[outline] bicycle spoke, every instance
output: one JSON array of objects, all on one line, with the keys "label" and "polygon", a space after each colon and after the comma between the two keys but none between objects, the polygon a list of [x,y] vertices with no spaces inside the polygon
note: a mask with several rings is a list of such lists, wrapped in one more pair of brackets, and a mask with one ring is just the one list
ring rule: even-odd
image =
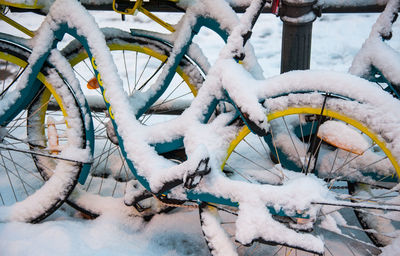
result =
[{"label": "bicycle spoke", "polygon": [[[269,159],[265,157],[266,156],[261,153],[256,149],[245,139],[242,140],[255,152],[263,159],[267,161],[269,161]],[[263,147],[264,149],[266,148],[264,147]],[[267,154],[267,151],[266,152]]]},{"label": "bicycle spoke", "polygon": [[148,65],[151,58],[151,56],[149,56],[140,75],[138,79],[137,78],[137,83],[135,83],[135,85],[134,89],[136,89],[137,84],[139,83],[143,75],[146,70]]},{"label": "bicycle spoke", "polygon": [[95,76],[95,72],[93,70],[90,63],[90,66],[85,59],[83,62],[83,63],[86,67],[89,72],[91,72],[92,76]]},{"label": "bicycle spoke", "polygon": [[[289,129],[285,119],[285,117],[282,118],[282,119],[284,123],[290,139],[294,149],[296,153],[298,158],[301,165],[302,172],[305,172],[304,167],[304,165],[297,148],[295,144],[293,139],[292,134]],[[304,160],[306,157],[307,156],[304,156]]]},{"label": "bicycle spoke", "polygon": [[125,54],[125,50],[122,50],[123,59],[125,71],[125,74],[128,87],[128,90],[131,94],[132,92],[130,86],[129,76],[127,67]]},{"label": "bicycle spoke", "polygon": [[232,167],[228,164],[225,165],[227,166],[236,173],[240,176],[246,180],[251,183],[253,183],[253,182],[250,178],[246,177],[246,176],[236,169]]},{"label": "bicycle spoke", "polygon": [[[119,150],[118,149],[118,153],[120,157],[121,161],[121,167],[120,167],[117,175],[116,176],[116,177],[120,177],[122,170],[123,168],[124,170],[124,172],[126,176],[126,181],[128,181],[128,176],[126,172],[125,163],[124,159],[123,159],[121,154]],[[116,188],[119,183],[117,179],[115,179],[115,182],[114,187],[112,192],[112,196],[116,195],[115,194]],[[126,185],[126,182],[125,183]]]},{"label": "bicycle spoke", "polygon": [[[8,169],[8,168],[5,168],[5,170],[9,184],[10,184],[13,194],[14,197],[16,202],[18,202],[18,201],[14,187],[12,184]],[[6,165],[2,154],[1,156],[4,168],[5,167],[6,167]]]},{"label": "bicycle spoke", "polygon": [[238,152],[234,150],[233,153],[234,153],[240,156],[244,159],[258,167],[266,171],[270,171],[268,169],[252,160],[249,158]]},{"label": "bicycle spoke", "polygon": [[76,68],[73,68],[75,74],[76,74],[87,83],[88,83],[89,80],[86,79],[84,75],[83,75],[79,72],[78,72]]},{"label": "bicycle spoke", "polygon": [[12,156],[10,151],[8,151],[9,157],[12,163],[13,163],[13,168],[14,166],[15,171],[17,174],[18,179],[20,180],[26,195],[28,196],[28,192],[27,191],[24,183],[19,172],[17,166],[16,168],[16,164]]},{"label": "bicycle spoke", "polygon": [[[360,157],[362,155],[356,155],[356,156],[343,164],[337,169],[333,172],[336,172],[342,169],[351,162]],[[371,166],[384,160],[388,158],[389,157],[385,156],[384,157],[368,165],[363,167],[364,168]],[[346,174],[347,177],[350,173],[351,174],[355,173],[359,171],[358,169],[355,170],[350,172]],[[338,180],[346,176],[344,175],[342,175],[334,179],[337,180]],[[371,148],[373,147],[371,146],[367,150],[363,151],[365,152]]]},{"label": "bicycle spoke", "polygon": [[137,62],[138,56],[138,52],[136,52],[135,59],[135,68],[134,72],[135,82],[135,89],[137,86],[137,65],[138,67]]},{"label": "bicycle spoke", "polygon": [[[149,83],[151,79],[155,77],[158,72],[160,71],[167,61],[167,58],[166,60],[161,63],[161,64],[153,73],[137,90],[140,91]],[[135,87],[136,89],[136,86]]]},{"label": "bicycle spoke", "polygon": [[[152,108],[156,110],[158,108],[163,104],[164,104],[177,99],[185,96],[191,94],[191,92],[188,93],[169,100],[168,99],[183,83],[183,81],[177,85],[163,100],[161,103],[153,105]],[[153,114],[149,114],[146,119],[142,122],[143,124],[147,123],[147,121],[151,118]]]},{"label": "bicycle spoke", "polygon": [[[108,155],[104,158],[108,158],[106,157],[110,155],[106,153],[110,151],[105,151],[108,142],[110,141],[106,140],[106,143],[105,143],[101,152],[106,152],[94,157],[94,161],[96,161],[98,157],[98,159],[99,159],[96,164],[92,166],[91,171],[92,173],[96,171],[99,167],[99,166],[102,161],[100,161],[104,155]],[[90,179],[87,186],[86,187],[86,192],[88,191],[90,187],[95,176],[93,175],[91,175]]]},{"label": "bicycle spoke", "polygon": [[[12,171],[1,163],[0,162],[0,166],[4,168],[4,169],[8,171],[8,174],[12,174],[8,176],[10,179],[10,184],[12,188],[13,186],[13,182],[11,180],[11,175],[17,179],[22,184],[25,186],[25,185],[33,190],[35,190],[35,186],[27,181],[26,179],[23,179],[17,174],[13,171]],[[42,182],[40,183],[44,183],[43,179],[38,179]],[[26,193],[28,191],[24,189]],[[29,193],[25,194],[28,195],[28,194]]]}]

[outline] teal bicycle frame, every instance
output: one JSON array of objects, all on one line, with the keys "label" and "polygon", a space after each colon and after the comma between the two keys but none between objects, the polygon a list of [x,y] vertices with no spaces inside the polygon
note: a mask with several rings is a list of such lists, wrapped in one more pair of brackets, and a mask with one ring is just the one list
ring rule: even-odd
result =
[{"label": "teal bicycle frame", "polygon": [[[22,111],[28,107],[31,102],[41,90],[45,86],[37,78],[36,80],[37,75],[41,70],[43,66],[52,67],[51,64],[46,61],[47,57],[39,59],[33,67],[32,65],[32,71],[29,77],[27,85],[23,89],[19,91],[19,95],[18,99],[14,102],[13,107],[6,110],[0,117],[0,123],[2,126],[7,124],[11,121]],[[2,33],[0,33],[0,42],[6,42],[17,45],[22,48],[26,49],[27,52],[31,52],[31,50],[27,45],[24,39],[14,36]],[[93,154],[94,144],[93,123],[91,117],[89,122],[85,128],[86,132],[85,134],[88,145]],[[78,181],[83,185],[89,173],[91,167],[91,163],[83,163],[80,175]],[[85,99],[84,108],[80,105],[80,113],[83,120],[86,115],[90,115],[90,111],[84,111],[84,109],[89,110],[89,105]],[[75,93],[75,91],[70,87],[71,92]],[[69,84],[65,82],[65,86],[69,86]]]},{"label": "teal bicycle frame", "polygon": [[[169,68],[164,68],[160,76],[166,77],[158,87],[156,92],[153,96],[149,98],[145,105],[137,110],[136,118],[138,118],[144,114],[157,100],[166,90],[173,78],[176,69],[181,61],[188,51],[189,48],[192,43],[193,39],[199,32],[203,27],[208,28],[217,33],[226,43],[229,33],[225,30],[220,28],[219,23],[215,20],[208,17],[203,17],[201,16],[197,18],[196,24],[192,28],[192,32],[190,36],[182,48],[180,48],[178,52],[174,58],[168,58],[166,64]],[[183,147],[183,142],[182,138],[167,143],[158,144],[154,145],[158,153],[163,153],[172,151],[177,149]],[[142,32],[137,30],[132,29],[131,32],[132,35],[145,38],[154,39],[159,41],[160,38]],[[207,122],[209,119],[218,103],[219,102],[215,101],[211,105],[207,114],[204,118],[203,122]],[[173,42],[169,42],[161,39],[165,45],[173,46]],[[169,63],[173,63],[172,65],[168,65]],[[149,187],[145,185],[146,189]]]},{"label": "teal bicycle frame", "polygon": [[[78,34],[75,28],[71,28],[66,24],[60,24],[58,30],[54,32],[55,39],[52,44],[51,48],[46,51],[36,62],[30,64],[32,71],[29,76],[28,83],[21,92],[21,96],[17,101],[18,111],[26,107],[23,103],[34,90],[38,90],[37,81],[36,77],[49,56],[51,50],[56,48],[58,43],[62,40],[65,34],[69,34],[80,42],[88,53],[88,57],[92,60],[92,66],[99,83],[103,96],[105,88],[102,86],[101,76],[96,67],[97,67],[86,38]],[[137,117],[141,116],[162,94],[167,88],[172,79],[176,69],[182,59],[189,48],[195,35],[199,32],[202,27],[208,28],[215,31],[225,42],[229,34],[228,31],[221,29],[217,21],[207,17],[199,16],[196,23],[192,28],[192,32],[189,38],[174,59],[169,58],[167,62],[172,62],[168,69],[163,69],[164,81],[158,87],[155,94],[151,97],[145,105],[137,111]],[[187,190],[187,199],[199,202],[203,202],[223,204],[230,206],[238,206],[237,202],[232,202],[230,199],[218,197],[208,193],[197,193],[192,190]],[[124,146],[124,140],[116,133],[121,150],[131,171],[142,185],[149,191],[151,191],[149,184],[145,177],[138,174],[132,162],[127,156]],[[165,143],[153,145],[159,153],[171,151],[179,148],[183,146],[183,137],[169,143]],[[208,106],[208,111],[201,119],[202,122],[207,122],[221,100],[215,98]],[[91,120],[89,127],[85,127],[86,133],[86,138],[93,151],[94,139],[93,128],[93,123]],[[90,166],[86,166],[82,171],[79,178],[79,182],[83,184],[87,177]],[[156,196],[160,197],[168,193],[172,186],[167,186],[166,189],[157,192]],[[282,210],[276,211],[273,207],[269,207],[271,214],[286,215]],[[111,106],[105,99],[106,108],[107,108],[111,117],[113,117]],[[136,33],[132,29],[132,35],[151,38],[150,35]],[[11,110],[1,117],[2,119],[13,117]],[[111,119],[116,132],[118,127],[113,118]],[[233,103],[227,94],[224,100]],[[296,214],[292,217],[307,217],[300,214]],[[240,115],[239,111],[235,117]],[[85,102],[86,107],[88,107],[86,100]]]}]

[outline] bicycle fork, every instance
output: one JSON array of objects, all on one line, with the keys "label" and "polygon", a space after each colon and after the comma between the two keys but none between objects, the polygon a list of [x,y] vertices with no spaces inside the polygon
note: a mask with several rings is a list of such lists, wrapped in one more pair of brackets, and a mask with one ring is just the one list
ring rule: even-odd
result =
[{"label": "bicycle fork", "polygon": [[308,160],[306,169],[304,171],[306,176],[310,172],[311,167],[312,169],[311,173],[315,173],[321,144],[323,140],[317,136],[321,125],[327,120],[327,118],[323,116],[324,111],[326,106],[327,99],[331,96],[329,92],[328,94],[325,94],[324,99],[321,110],[320,115],[317,115],[317,125],[315,131],[311,131],[311,138],[310,140],[311,142],[307,151]]}]

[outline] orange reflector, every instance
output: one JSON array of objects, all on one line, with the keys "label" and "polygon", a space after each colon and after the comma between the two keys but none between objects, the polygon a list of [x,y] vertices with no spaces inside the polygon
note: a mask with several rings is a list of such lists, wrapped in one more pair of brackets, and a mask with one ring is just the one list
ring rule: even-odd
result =
[{"label": "orange reflector", "polygon": [[318,135],[319,138],[329,144],[335,147],[351,153],[358,155],[361,155],[365,152],[362,150],[357,148],[351,147],[350,147],[347,145],[342,144],[338,141],[330,140],[330,138],[321,136]]},{"label": "orange reflector", "polygon": [[99,87],[99,85],[97,79],[94,77],[88,81],[87,86],[88,89],[98,89]]},{"label": "orange reflector", "polygon": [[294,218],[296,219],[296,223],[300,225],[304,225],[310,222],[310,219],[300,218]]},{"label": "orange reflector", "polygon": [[322,140],[329,144],[338,148],[354,154],[361,155],[371,146],[364,136],[360,132],[341,122],[331,120],[327,121],[320,126],[317,136]]},{"label": "orange reflector", "polygon": [[50,154],[54,154],[57,155],[59,151],[59,138],[56,127],[55,122],[55,120],[51,117],[49,117],[47,121],[47,125],[48,149],[50,149]]}]

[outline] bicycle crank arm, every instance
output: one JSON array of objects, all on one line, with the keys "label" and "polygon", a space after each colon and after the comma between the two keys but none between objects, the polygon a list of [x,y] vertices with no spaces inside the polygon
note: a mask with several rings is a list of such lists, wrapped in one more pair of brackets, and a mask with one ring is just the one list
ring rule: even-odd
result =
[{"label": "bicycle crank arm", "polygon": [[62,160],[78,163],[86,164],[90,164],[93,163],[93,160],[87,161],[81,161],[74,159],[67,158],[54,155],[47,154],[34,151],[30,150],[19,149],[2,145],[0,145],[0,149],[9,150],[24,153],[46,157]]}]

